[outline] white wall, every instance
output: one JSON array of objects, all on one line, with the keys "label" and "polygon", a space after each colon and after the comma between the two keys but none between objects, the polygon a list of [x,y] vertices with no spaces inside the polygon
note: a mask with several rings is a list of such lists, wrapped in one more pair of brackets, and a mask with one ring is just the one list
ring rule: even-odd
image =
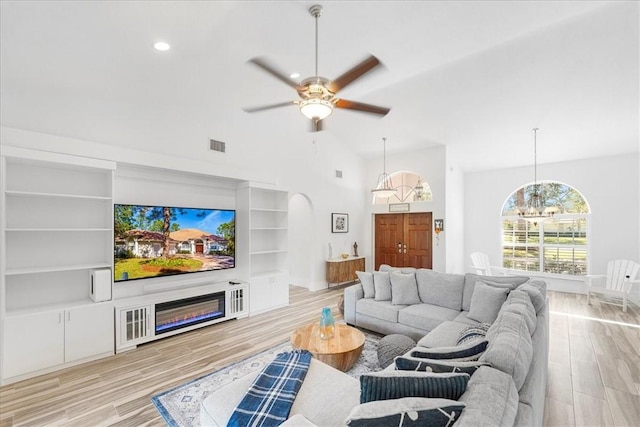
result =
[{"label": "white wall", "polygon": [[[607,261],[618,258],[640,260],[640,242],[634,237],[640,234],[640,181],[638,177],[640,166],[638,154],[594,159],[579,160],[538,166],[538,179],[559,181],[571,185],[585,197],[591,208],[589,239],[590,260],[588,269],[591,274],[604,274]],[[466,174],[464,179],[465,227],[464,233],[465,249],[465,259],[470,261],[470,253],[476,251],[488,253],[492,265],[501,265],[501,232],[500,219],[501,207],[508,196],[520,186],[531,183],[533,176],[533,167],[526,167]],[[582,292],[582,282],[553,279],[548,279],[550,289]]]},{"label": "white wall", "polygon": [[[289,234],[289,241],[297,245],[304,241],[308,246],[311,259],[309,290],[327,289],[326,274],[326,260],[329,256],[328,247],[331,242],[334,258],[341,253],[353,253],[353,242],[358,242],[360,255],[368,255],[362,243],[365,239],[368,229],[364,220],[366,209],[366,190],[363,186],[364,178],[364,161],[340,141],[336,140],[330,132],[309,133],[294,143],[280,142],[275,162],[278,186],[287,189],[290,195],[301,194],[308,199],[313,209],[311,213],[312,218],[307,222],[314,225],[300,236]],[[349,233],[331,233],[331,213],[349,213]],[[336,178],[336,170],[342,171],[342,178]],[[290,212],[290,226],[292,216],[297,212]],[[301,220],[293,218],[295,222]]]},{"label": "white wall", "polygon": [[291,196],[289,201],[288,224],[289,273],[290,283],[295,285],[309,288],[311,278],[314,274],[313,269],[314,264],[311,260],[311,246],[309,243],[309,237],[314,235],[313,231],[315,228],[313,221],[313,208],[309,199],[304,194],[295,194]]},{"label": "white wall", "polygon": [[466,272],[467,260],[464,256],[464,221],[466,213],[464,209],[464,196],[465,192],[464,183],[464,174],[462,170],[455,162],[455,157],[451,154],[451,150],[447,148],[446,165],[446,218],[444,226],[445,230],[441,233],[444,237],[447,243],[445,256],[446,262],[446,272],[460,274]]},{"label": "white wall", "polygon": [[[389,174],[398,171],[410,171],[422,176],[428,183],[432,191],[432,202],[411,202],[410,212],[432,212],[432,219],[445,219],[445,231],[449,226],[445,213],[447,196],[446,183],[446,151],[445,147],[432,148],[394,155],[387,154],[386,169]],[[372,255],[374,250],[373,233],[374,229],[373,218],[373,213],[389,213],[388,205],[372,205],[372,199],[370,191],[377,183],[377,179],[382,170],[382,158],[368,162],[366,181],[368,187],[362,191],[369,214],[363,219],[366,223],[365,247],[368,255],[367,264],[367,270],[372,269]],[[446,250],[449,239],[446,231],[440,235],[439,243],[433,238],[433,251],[432,268],[437,271],[445,272],[447,268],[446,263]]]}]

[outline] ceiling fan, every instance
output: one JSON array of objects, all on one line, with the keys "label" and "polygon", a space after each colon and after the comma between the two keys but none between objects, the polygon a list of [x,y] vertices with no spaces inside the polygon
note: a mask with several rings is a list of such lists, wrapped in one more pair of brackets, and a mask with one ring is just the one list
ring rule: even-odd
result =
[{"label": "ceiling fan", "polygon": [[311,120],[313,132],[322,130],[322,121],[332,113],[334,108],[346,109],[385,116],[391,109],[383,107],[343,99],[337,96],[338,92],[354,81],[378,66],[381,62],[372,54],[334,80],[327,79],[318,75],[318,19],[322,12],[322,5],[314,5],[309,8],[310,13],[315,19],[315,75],[304,79],[298,83],[287,76],[263,58],[259,57],[250,59],[249,61],[296,90],[299,100],[290,101],[243,109],[248,112],[255,112],[292,105],[297,105],[303,115]]}]

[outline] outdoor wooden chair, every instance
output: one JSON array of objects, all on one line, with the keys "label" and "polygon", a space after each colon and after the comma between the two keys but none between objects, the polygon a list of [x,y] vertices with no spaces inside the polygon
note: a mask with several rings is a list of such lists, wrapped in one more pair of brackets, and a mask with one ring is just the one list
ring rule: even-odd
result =
[{"label": "outdoor wooden chair", "polygon": [[495,275],[507,275],[507,270],[501,267],[491,266],[488,255],[484,253],[480,252],[471,253],[472,268],[476,270],[477,274],[482,275],[488,276]]},{"label": "outdoor wooden chair", "polygon": [[587,290],[587,303],[590,304],[592,294],[598,294],[607,296],[622,300],[622,305],[616,301],[606,300],[599,299],[601,302],[623,307],[623,312],[627,312],[627,302],[628,296],[634,283],[640,283],[638,279],[638,274],[640,270],[640,264],[629,260],[620,259],[607,262],[607,275],[589,275],[585,276],[585,282]]}]

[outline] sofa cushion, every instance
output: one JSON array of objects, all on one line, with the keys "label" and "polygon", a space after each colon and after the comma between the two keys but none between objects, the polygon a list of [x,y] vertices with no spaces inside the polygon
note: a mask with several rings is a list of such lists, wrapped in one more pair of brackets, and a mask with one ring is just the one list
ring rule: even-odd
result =
[{"label": "sofa cushion", "polygon": [[466,407],[460,419],[456,422],[455,426],[513,426],[518,409],[518,393],[510,376],[493,368],[483,366],[478,369],[471,378],[464,394],[460,397],[459,401],[465,403]]},{"label": "sofa cushion", "polygon": [[301,414],[296,414],[287,419],[287,420],[279,425],[281,427],[318,427]]},{"label": "sofa cushion", "polygon": [[457,274],[449,274],[441,273],[428,269],[418,269],[415,274],[418,287],[419,297],[422,302],[448,308],[455,310],[460,311],[462,302],[462,292],[464,284],[464,276]]},{"label": "sofa cushion", "polygon": [[436,347],[447,347],[456,345],[456,340],[462,330],[468,327],[468,325],[453,321],[444,321],[437,326],[421,339],[418,341],[417,345],[421,347],[431,348]]},{"label": "sofa cushion", "polygon": [[486,350],[481,356],[479,360],[488,363],[493,367],[511,376],[512,377],[517,390],[521,389],[525,381],[530,367],[533,354],[532,342],[528,327],[523,316],[510,312],[502,312],[496,322],[488,332],[487,337],[489,343]]},{"label": "sofa cushion", "polygon": [[390,277],[388,272],[373,272],[375,294],[374,299],[377,301],[391,301],[392,295]]},{"label": "sofa cushion", "polygon": [[474,342],[469,342],[462,345],[449,347],[429,348],[425,348],[417,347],[411,350],[409,354],[411,357],[433,359],[454,359],[459,361],[466,360],[477,360],[482,353],[486,350],[488,342],[486,341]]},{"label": "sofa cushion", "polygon": [[370,402],[355,406],[344,423],[351,427],[368,427],[372,426],[381,427],[413,426],[442,427],[449,426],[458,419],[464,408],[464,404],[453,400],[415,397],[408,397],[399,399]]},{"label": "sofa cushion", "polygon": [[399,312],[407,306],[399,305],[394,305],[389,301],[376,301],[373,299],[361,299],[356,302],[356,313],[374,317],[374,318],[390,322],[397,323],[399,316]]},{"label": "sofa cushion", "polygon": [[546,302],[546,282],[539,280],[534,279],[519,286],[517,289],[526,292],[529,296],[537,314],[544,306]]},{"label": "sofa cushion", "polygon": [[455,373],[466,373],[471,375],[481,366],[487,365],[485,362],[474,361],[441,360],[420,358],[405,356],[400,356],[395,358],[395,364],[396,370],[417,371],[421,371],[439,373],[444,373],[448,372]]},{"label": "sofa cushion", "polygon": [[529,332],[532,336],[535,331],[537,322],[536,313],[528,293],[516,289],[510,292],[504,305],[501,311],[512,312],[523,316],[527,325]]},{"label": "sofa cushion", "polygon": [[403,305],[420,304],[421,302],[418,293],[415,274],[411,273],[406,274],[397,272],[391,272],[390,277],[392,297],[392,304],[397,305]]},{"label": "sofa cushion", "polygon": [[373,275],[371,272],[367,272],[355,271],[362,286],[364,293],[364,298],[374,298],[375,294]]},{"label": "sofa cushion", "polygon": [[440,374],[424,372],[386,370],[360,375],[360,403],[382,400],[395,399],[406,397],[431,397],[457,400],[464,392],[470,376],[465,374],[444,373]]},{"label": "sofa cushion", "polygon": [[476,325],[481,323],[477,321],[469,318],[468,316],[469,312],[467,311],[463,311],[458,314],[454,320],[455,322],[462,323],[466,325]]},{"label": "sofa cushion", "polygon": [[[341,425],[353,407],[359,403],[359,384],[358,380],[315,359],[311,359],[310,368],[291,408],[290,417],[300,414],[304,415],[311,423],[318,425]],[[201,405],[201,425],[214,425],[226,426],[229,419],[235,408],[243,397],[260,370],[258,370],[234,381],[218,389],[205,398]],[[330,407],[332,411],[327,411],[325,407]],[[319,400],[324,404],[318,405]],[[336,390],[341,390],[337,394]]]},{"label": "sofa cushion", "polygon": [[528,281],[530,277],[520,276],[484,276],[471,273],[467,273],[464,277],[464,283],[462,303],[462,310],[469,311],[470,309],[472,295],[477,281],[480,280],[489,281],[496,284],[503,284],[508,285],[511,289],[515,289],[518,286]]},{"label": "sofa cushion", "polygon": [[429,331],[435,328],[442,322],[446,320],[453,320],[459,312],[451,309],[435,305],[427,304],[414,304],[406,307],[399,311],[398,316],[398,322],[410,326],[420,329]]}]

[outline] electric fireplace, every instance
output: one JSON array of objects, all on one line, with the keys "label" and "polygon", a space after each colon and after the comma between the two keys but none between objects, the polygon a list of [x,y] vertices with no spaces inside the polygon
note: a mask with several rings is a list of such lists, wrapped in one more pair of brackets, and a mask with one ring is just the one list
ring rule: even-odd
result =
[{"label": "electric fireplace", "polygon": [[155,334],[158,335],[193,325],[210,321],[225,316],[225,292],[220,292],[178,300],[157,304],[155,304]]}]

